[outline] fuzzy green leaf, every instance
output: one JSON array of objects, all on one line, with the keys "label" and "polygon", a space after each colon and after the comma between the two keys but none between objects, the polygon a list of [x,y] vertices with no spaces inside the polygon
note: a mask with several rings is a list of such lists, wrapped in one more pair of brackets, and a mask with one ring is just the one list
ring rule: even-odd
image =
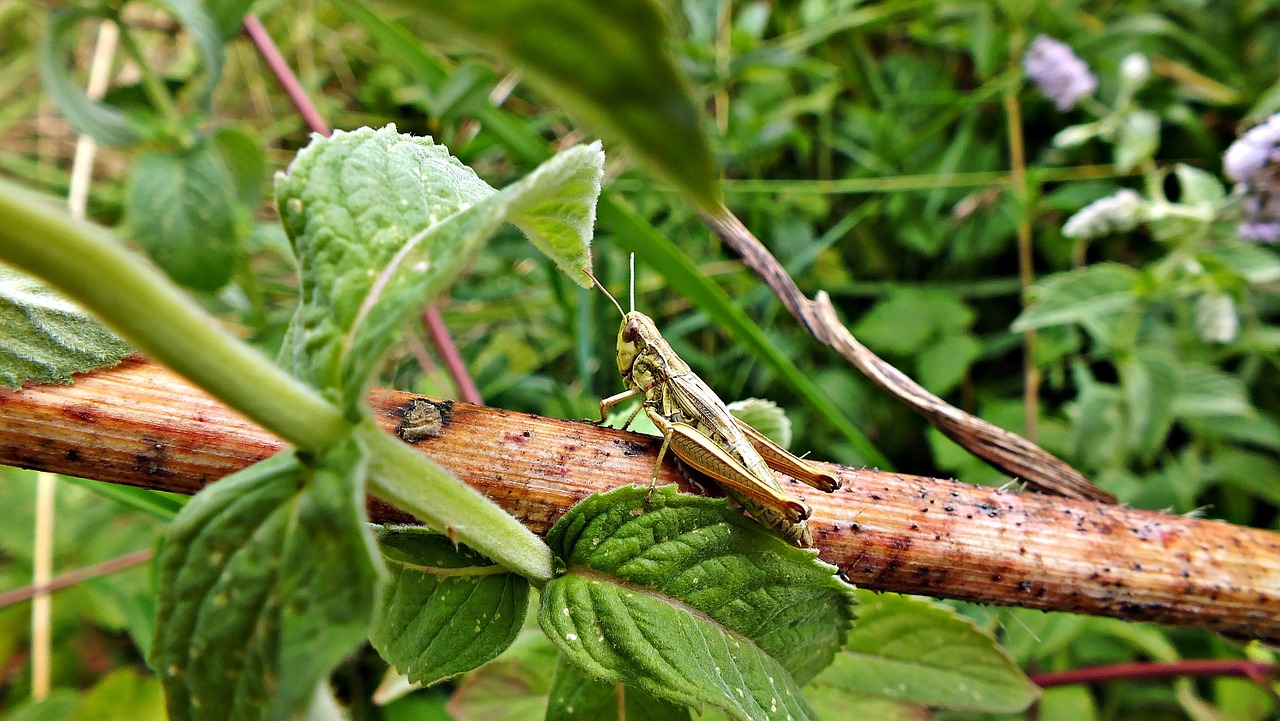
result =
[{"label": "fuzzy green leaf", "polygon": [[415,684],[428,685],[473,669],[503,653],[520,631],[529,605],[529,582],[464,546],[458,546],[444,536],[418,528],[383,528],[376,536],[390,575],[370,639],[383,658]]},{"label": "fuzzy green leaf", "polygon": [[169,715],[175,721],[216,721],[283,718],[309,704],[317,685],[340,660],[366,639],[380,573],[364,511],[365,450],[353,439],[326,453],[311,467],[289,450],[213,484],[195,497],[169,527],[159,561],[158,629],[149,659],[165,686]]},{"label": "fuzzy green leaf", "polygon": [[669,31],[660,7],[649,0],[616,0],[604,3],[585,0],[500,0],[483,3],[401,0],[397,4],[447,25],[482,50],[499,55],[562,106],[606,137],[624,140],[651,167],[705,208],[713,208],[719,203],[719,171],[687,80],[668,51]]},{"label": "fuzzy green leaf", "polygon": [[876,594],[859,590],[859,625],[833,663],[812,684],[913,704],[994,713],[1021,712],[1037,698],[1038,690],[990,634],[949,608],[929,601],[893,594]]},{"label": "fuzzy green leaf", "polygon": [[673,488],[627,487],[589,497],[569,511],[551,530],[547,541],[567,565],[566,574],[548,583],[542,593],[538,620],[559,649],[592,679],[623,683],[683,706],[720,708],[735,719],[814,718],[798,687],[825,667],[846,638],[854,601],[851,589],[833,576],[833,567],[817,561],[815,553],[790,546],[723,501],[680,494]]},{"label": "fuzzy green leaf", "polygon": [[238,196],[234,178],[216,147],[207,142],[190,150],[176,153],[151,152],[140,156],[135,163],[128,188],[128,226],[131,233],[156,263],[177,282],[195,290],[214,291],[229,281],[235,269],[239,253],[236,218]]},{"label": "fuzzy green leaf", "polygon": [[33,278],[0,266],[0,346],[0,384],[18,389],[24,382],[69,382],[74,373],[116,363],[131,351],[126,344],[76,305]]},{"label": "fuzzy green leaf", "polygon": [[750,398],[732,402],[726,405],[731,414],[766,436],[783,448],[789,448],[792,440],[792,424],[785,412],[772,401],[758,398]]},{"label": "fuzzy green leaf", "polygon": [[557,666],[553,684],[549,694],[546,721],[574,721],[584,719],[595,721],[687,721],[691,718],[689,709],[669,703],[637,689],[594,680],[584,674],[561,656]]},{"label": "fuzzy green leaf", "polygon": [[283,353],[298,374],[319,388],[336,390],[352,409],[363,403],[362,390],[406,317],[450,283],[470,259],[475,249],[506,221],[516,225],[578,283],[588,286],[589,249],[604,158],[598,144],[565,150],[504,190],[496,192],[429,138],[402,135],[390,126],[377,131],[367,128],[315,139],[276,180],[276,198],[282,221],[298,255],[302,274],[302,304],[292,323]]}]

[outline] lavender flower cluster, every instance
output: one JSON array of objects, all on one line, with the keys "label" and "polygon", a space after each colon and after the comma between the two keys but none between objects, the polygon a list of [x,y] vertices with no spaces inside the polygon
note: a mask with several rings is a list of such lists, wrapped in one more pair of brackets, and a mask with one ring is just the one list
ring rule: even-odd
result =
[{"label": "lavender flower cluster", "polygon": [[1262,243],[1280,243],[1280,114],[1275,114],[1263,123],[1249,130],[1228,148],[1223,161],[1225,173],[1237,183],[1238,192],[1242,194],[1242,220],[1238,230],[1239,238]]},{"label": "lavender flower cluster", "polygon": [[1093,93],[1097,86],[1097,80],[1086,63],[1079,58],[1069,46],[1062,42],[1044,35],[1039,35],[1032,41],[1023,58],[1023,66],[1026,74],[1045,96],[1056,104],[1058,110],[1065,111],[1071,109],[1083,98]]}]

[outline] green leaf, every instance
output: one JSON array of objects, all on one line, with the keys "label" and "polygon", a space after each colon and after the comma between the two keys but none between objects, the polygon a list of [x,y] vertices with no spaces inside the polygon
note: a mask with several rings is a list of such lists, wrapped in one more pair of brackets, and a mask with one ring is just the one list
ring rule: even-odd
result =
[{"label": "green leaf", "polygon": [[1238,242],[1219,245],[1206,249],[1199,254],[1198,258],[1209,267],[1222,266],[1252,284],[1270,283],[1280,280],[1280,259],[1274,251],[1251,243]]},{"label": "green leaf", "polygon": [[853,329],[854,335],[869,346],[890,354],[909,355],[924,349],[934,337],[969,328],[974,320],[974,312],[952,293],[930,290],[898,290],[874,307],[862,317]]},{"label": "green leaf", "polygon": [[429,685],[471,670],[496,657],[510,645],[522,627],[529,603],[529,581],[500,567],[467,547],[457,546],[446,537],[417,527],[381,529],[376,536],[390,575],[369,640],[384,658],[415,684]]},{"label": "green leaf", "polygon": [[1115,163],[1118,172],[1125,173],[1152,159],[1158,147],[1160,139],[1160,119],[1155,113],[1145,110],[1137,110],[1127,114],[1122,120],[1118,130],[1115,148]]},{"label": "green leaf", "polygon": [[168,10],[191,38],[200,56],[204,77],[201,89],[196,101],[199,108],[207,113],[210,109],[213,94],[217,87],[224,64],[223,38],[218,25],[206,11],[203,0],[154,0],[160,5]]},{"label": "green leaf", "polygon": [[1014,661],[987,632],[949,608],[926,600],[893,594],[877,594],[860,590],[858,627],[836,659],[812,684],[919,705],[994,713],[1014,713],[1026,709],[1038,696],[1038,688],[1023,674]]},{"label": "green leaf", "polygon": [[1182,205],[1215,207],[1225,198],[1225,190],[1221,181],[1214,175],[1194,167],[1181,163],[1174,165],[1174,173],[1178,180],[1180,192],[1178,202]]},{"label": "green leaf", "polygon": [[1098,340],[1106,342],[1114,337],[1114,324],[1118,316],[1134,309],[1137,304],[1135,290],[1138,280],[1138,272],[1126,266],[1114,263],[1100,263],[1088,267],[1049,276],[1038,282],[1032,289],[1033,302],[1013,321],[1012,330],[1019,333],[1038,328],[1070,324],[1081,324]]},{"label": "green leaf", "polygon": [[1038,705],[1038,721],[1093,721],[1098,718],[1097,710],[1091,689],[1085,686],[1064,686],[1045,689]]},{"label": "green leaf", "polygon": [[540,630],[533,629],[522,632],[508,650],[496,659],[460,680],[457,689],[447,706],[451,716],[458,721],[523,721],[540,718],[544,715],[558,657],[556,649]]},{"label": "green leaf", "polygon": [[38,58],[42,83],[50,99],[75,130],[92,138],[99,143],[110,146],[125,146],[138,141],[139,134],[122,111],[101,102],[90,100],[82,88],[82,83],[71,74],[68,59],[74,47],[74,31],[78,22],[97,17],[96,8],[72,5],[52,13],[45,33],[40,42]]},{"label": "green leaf", "polygon": [[806,696],[821,718],[834,720],[843,719],[864,719],[878,721],[934,721],[936,717],[925,707],[906,704],[890,700],[853,693],[838,688],[811,684],[805,690]]},{"label": "green leaf", "polygon": [[214,132],[211,139],[229,172],[240,203],[250,209],[254,208],[260,199],[263,191],[266,171],[266,154],[261,142],[253,135],[241,129],[232,127],[223,127]]},{"label": "green leaf", "polygon": [[364,512],[365,450],[353,439],[306,463],[293,451],[284,452],[211,485],[193,499],[169,527],[159,560],[158,628],[149,659],[165,686],[169,716],[174,720],[280,719],[309,705],[318,682],[366,637],[380,574]]},{"label": "green leaf", "polygon": [[593,679],[623,683],[685,707],[714,706],[737,719],[766,719],[789,713],[795,720],[814,718],[798,687],[827,665],[846,637],[853,614],[851,589],[833,576],[833,567],[818,561],[814,552],[794,548],[723,501],[680,494],[673,488],[626,487],[592,496],[572,508],[550,531],[547,541],[566,563],[567,572],[544,587],[538,616],[543,629],[569,660]]},{"label": "green leaf", "polygon": [[234,273],[239,253],[236,218],[237,197],[235,179],[215,146],[202,143],[190,150],[173,153],[150,152],[140,156],[135,163],[129,183],[127,209],[129,230],[155,262],[177,282],[192,289],[211,292],[223,286]]},{"label": "green leaf", "polygon": [[954,389],[964,378],[972,365],[981,356],[981,345],[971,336],[966,334],[952,333],[943,336],[920,350],[916,356],[916,380],[933,394],[943,395]]},{"label": "green leaf", "polygon": [[580,719],[595,721],[688,721],[691,717],[688,709],[666,702],[642,691],[615,683],[606,683],[591,679],[571,664],[562,655],[557,666],[553,684],[549,694],[546,721],[574,721]]},{"label": "green leaf", "polygon": [[303,298],[282,352],[298,373],[319,388],[336,390],[352,409],[363,404],[363,390],[404,319],[452,281],[470,259],[477,246],[508,220],[521,229],[533,243],[583,286],[588,286],[589,248],[604,157],[598,145],[574,147],[555,156],[516,183],[497,193],[432,139],[399,134],[392,125],[379,130],[365,128],[314,140],[276,180],[277,207],[301,264]]},{"label": "green leaf", "polygon": [[602,135],[626,142],[648,165],[706,209],[719,205],[719,172],[688,84],[668,51],[669,33],[659,6],[648,0],[619,0],[603,3],[580,0],[502,0],[484,3],[402,0],[397,4],[416,13],[428,13],[435,22],[448,25],[481,50],[498,55],[525,73],[530,82]]},{"label": "green leaf", "polygon": [[771,439],[783,448],[789,448],[792,440],[792,425],[786,413],[772,401],[758,398],[749,398],[727,404],[727,409],[737,418]]},{"label": "green leaf", "polygon": [[53,689],[48,697],[40,701],[30,701],[24,704],[20,704],[0,717],[4,721],[69,721],[72,717],[81,700],[80,694],[70,689]]},{"label": "green leaf", "polygon": [[1174,413],[1182,417],[1247,416],[1255,413],[1248,399],[1248,393],[1241,379],[1236,376],[1209,365],[1198,363],[1184,363],[1181,367],[1177,393],[1173,406]]},{"label": "green leaf", "polygon": [[128,669],[121,669],[106,676],[87,692],[72,717],[72,721],[166,721],[163,696],[160,684],[154,677],[143,677]]},{"label": "green leaf", "polygon": [[1138,348],[1133,357],[1120,362],[1118,367],[1130,420],[1128,426],[1129,444],[1143,460],[1152,460],[1161,450],[1174,421],[1173,409],[1179,381],[1177,359],[1164,350]]},{"label": "green leaf", "polygon": [[253,4],[254,0],[202,0],[205,9],[222,39],[227,40],[232,39],[241,32],[244,17]]},{"label": "green leaf", "polygon": [[127,345],[82,309],[33,278],[0,266],[0,383],[16,389],[24,383],[69,382],[74,373],[117,363],[131,351]]}]

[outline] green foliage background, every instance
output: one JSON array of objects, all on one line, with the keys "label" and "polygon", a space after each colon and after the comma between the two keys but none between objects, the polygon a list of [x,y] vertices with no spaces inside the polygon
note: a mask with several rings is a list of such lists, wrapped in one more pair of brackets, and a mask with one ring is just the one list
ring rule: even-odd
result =
[{"label": "green foliage background", "polygon": [[[1211,266],[1200,276],[1179,269],[1228,242],[1230,222],[1199,228],[1147,226],[1085,243],[1062,235],[1062,222],[1085,205],[1122,187],[1144,188],[1142,169],[1118,170],[1113,144],[1097,140],[1063,150],[1051,142],[1059,130],[1092,119],[1084,110],[1061,113],[1020,79],[1018,49],[1040,31],[1069,42],[1100,77],[1099,99],[1116,97],[1120,61],[1134,51],[1152,59],[1153,75],[1134,101],[1161,119],[1153,161],[1163,168],[1177,161],[1220,177],[1220,154],[1241,130],[1280,109],[1280,8],[1268,3],[1209,4],[1171,0],[1118,4],[802,0],[773,3],[668,2],[680,65],[689,72],[725,175],[725,202],[768,244],[806,292],[828,291],[863,342],[949,401],[1013,431],[1024,426],[1023,336],[1011,328],[1025,307],[1015,242],[1020,224],[1031,228],[1037,288],[1027,296],[1068,320],[1040,326],[1033,356],[1043,379],[1036,415],[1038,441],[1134,505],[1280,529],[1280,341],[1277,258],[1271,248]],[[330,123],[339,129],[396,123],[402,132],[431,135],[494,187],[504,187],[581,129],[508,68],[443,34],[430,16],[342,2],[262,2],[255,7]],[[599,398],[620,388],[611,353],[617,320],[602,298],[575,287],[513,229],[506,229],[450,291],[444,315],[489,405],[561,417],[590,417]],[[687,201],[613,146],[605,185],[675,244],[767,334],[768,344],[797,368],[897,469],[998,485],[1008,480],[964,454],[800,332],[769,292],[713,241]],[[766,396],[791,412],[795,449],[857,465],[869,454],[796,387],[691,301],[692,291],[662,265],[641,258],[635,304],[658,319],[672,345],[725,399]],[[1060,615],[964,608],[997,632],[1020,663],[1049,670],[1141,659],[1204,657],[1271,659],[1270,652],[1204,634]],[[34,69],[45,10],[14,0],[0,0],[0,172],[31,186],[65,195],[75,134],[50,111]],[[257,188],[231,187],[245,208],[216,218],[235,239],[236,262],[223,260],[201,301],[270,352],[279,347],[297,295],[291,258],[269,203],[269,172],[260,172]],[[147,648],[146,573],[135,570],[57,598],[57,685],[138,697],[139,710],[155,700],[107,668],[145,669],[136,648]],[[1199,685],[1124,685],[1050,692],[1039,718],[1268,718],[1277,713],[1272,698],[1243,681],[1221,680]],[[230,41],[208,122],[241,130],[265,149],[263,169],[280,170],[307,141],[307,131],[245,40]],[[107,528],[120,552],[154,544],[156,523],[124,503],[72,489],[62,498],[69,539],[59,569],[112,555],[74,531]],[[163,10],[131,2],[145,60],[193,105],[202,105],[202,49],[172,29]],[[91,217],[138,233],[130,174],[146,154],[103,148],[90,199]],[[411,696],[381,709],[359,705],[382,672],[371,651],[344,667],[338,679],[360,718],[441,719],[444,690]],[[0,609],[0,719],[25,713],[25,610]],[[457,394],[442,370],[418,363],[415,336],[398,349],[379,382],[437,395]],[[625,287],[629,229],[603,215],[595,244],[597,274],[616,294]],[[1242,323],[1239,335],[1227,343],[1206,342],[1195,325],[1195,302],[1206,293],[1228,294]],[[15,519],[0,537],[5,588],[22,585],[30,554],[28,526]],[[29,476],[5,470],[3,508],[29,509]],[[142,108],[147,94],[127,64],[112,101]],[[1010,190],[1010,148],[1024,142],[1029,180],[1025,197]],[[486,694],[466,694],[488,679],[467,679],[450,709],[461,720]],[[1171,176],[1162,186],[1175,202],[1190,188]],[[515,662],[537,658],[546,651],[517,643]],[[1090,304],[1117,293],[1122,313]],[[1017,132],[1007,122],[1011,107],[1022,114]],[[407,50],[395,38],[429,38]]]}]

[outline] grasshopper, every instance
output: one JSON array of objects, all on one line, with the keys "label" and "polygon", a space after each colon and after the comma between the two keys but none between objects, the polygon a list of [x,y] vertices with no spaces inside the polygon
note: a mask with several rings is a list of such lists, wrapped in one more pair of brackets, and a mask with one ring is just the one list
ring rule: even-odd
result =
[{"label": "grasshopper", "polygon": [[[621,427],[627,429],[642,409],[664,437],[651,478],[651,487],[656,486],[658,473],[668,450],[690,467],[721,485],[752,517],[793,544],[803,547],[812,547],[813,537],[806,521],[812,511],[799,500],[785,492],[771,468],[828,493],[840,488],[840,478],[793,455],[730,413],[721,399],[669,346],[650,317],[634,310],[624,314],[617,342],[617,364],[628,390],[600,401],[600,423],[604,422],[608,408],[639,395],[644,400]],[[609,296],[621,313],[622,308]]]}]

